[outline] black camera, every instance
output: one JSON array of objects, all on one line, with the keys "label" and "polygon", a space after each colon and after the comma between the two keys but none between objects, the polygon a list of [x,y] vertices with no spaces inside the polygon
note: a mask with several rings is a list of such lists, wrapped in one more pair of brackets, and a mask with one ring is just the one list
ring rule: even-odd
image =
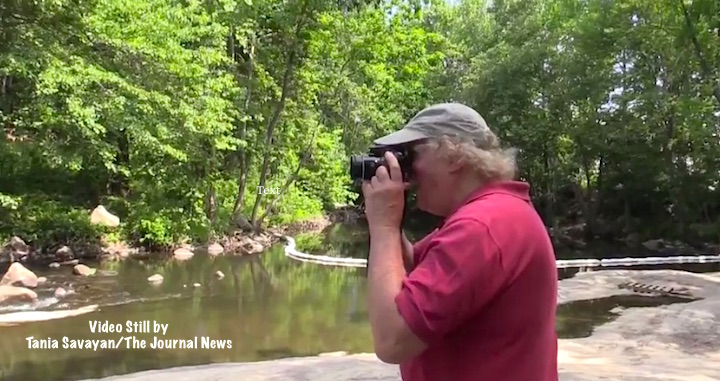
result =
[{"label": "black camera", "polygon": [[369,180],[374,176],[377,169],[384,164],[387,167],[384,157],[385,152],[390,151],[398,160],[402,173],[404,181],[408,181],[412,165],[412,150],[407,147],[389,146],[372,146],[369,150],[368,155],[354,155],[350,157],[350,176],[353,181],[357,182],[365,180]]}]

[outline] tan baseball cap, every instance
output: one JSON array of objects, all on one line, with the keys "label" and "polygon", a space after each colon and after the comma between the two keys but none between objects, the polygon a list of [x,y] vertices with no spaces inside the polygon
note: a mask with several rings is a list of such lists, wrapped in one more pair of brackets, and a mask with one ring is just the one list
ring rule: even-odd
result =
[{"label": "tan baseball cap", "polygon": [[427,107],[419,112],[400,130],[375,140],[374,143],[378,145],[401,145],[426,139],[444,136],[450,136],[473,141],[476,146],[487,149],[497,146],[497,139],[495,135],[490,129],[482,116],[472,108],[460,103],[439,103]]}]

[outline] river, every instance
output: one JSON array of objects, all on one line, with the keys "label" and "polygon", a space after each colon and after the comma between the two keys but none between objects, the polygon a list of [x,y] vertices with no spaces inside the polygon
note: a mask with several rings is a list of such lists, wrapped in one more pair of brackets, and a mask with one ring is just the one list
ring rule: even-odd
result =
[{"label": "river", "polygon": [[[97,311],[79,316],[0,328],[0,380],[80,380],[168,367],[225,362],[242,362],[311,355],[334,351],[373,352],[365,302],[365,278],[362,269],[334,268],[296,262],[285,257],[282,244],[278,244],[259,256],[225,256],[211,257],[200,254],[185,262],[128,260],[101,264],[84,262],[103,271],[92,277],[74,276],[71,267],[30,269],[49,280],[36,289],[40,299],[33,308],[37,310],[53,310],[98,305]],[[637,296],[624,296],[561,305],[558,310],[558,334],[563,338],[588,336],[593,327],[614,318],[610,310],[617,306],[641,306],[675,302],[668,299]],[[321,234],[296,237],[299,250],[312,253],[343,256],[364,257],[368,251],[365,230],[356,226],[334,225]],[[152,342],[153,338],[185,340],[204,337],[231,342],[231,347],[222,349],[176,349],[127,348],[127,341],[118,349],[63,349],[63,337],[75,340],[118,339],[130,336]],[[92,333],[91,322],[121,324],[124,330],[127,322],[149,322],[152,331],[156,323],[168,325],[166,333]],[[28,337],[58,340],[58,349],[28,349]],[[699,272],[720,271],[720,264],[663,266]],[[57,286],[72,288],[77,292],[59,300],[52,295]],[[157,285],[148,284],[147,278],[156,273],[163,275],[164,283]],[[21,310],[30,306],[1,307],[0,314]],[[558,273],[560,279],[572,276],[574,270],[563,270]],[[225,275],[221,280],[215,273],[219,270]]]}]

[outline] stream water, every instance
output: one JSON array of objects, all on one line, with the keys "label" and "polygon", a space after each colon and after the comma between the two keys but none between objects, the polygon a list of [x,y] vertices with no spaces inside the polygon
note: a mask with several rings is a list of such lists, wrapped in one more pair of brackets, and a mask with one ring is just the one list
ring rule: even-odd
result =
[{"label": "stream water", "polygon": [[[0,328],[0,380],[76,380],[109,376],[151,369],[222,362],[238,362],[313,355],[332,351],[373,352],[365,302],[365,279],[362,269],[332,268],[295,262],[285,257],[281,244],[258,256],[221,256],[213,258],[200,253],[184,263],[129,260],[103,264],[85,263],[103,270],[93,277],[72,276],[72,267],[31,269],[48,280],[37,291],[40,300],[33,305],[17,305],[0,309],[0,313],[33,310],[53,310],[98,305],[97,311],[79,316]],[[571,303],[559,307],[557,329],[561,338],[588,336],[594,327],[613,318],[612,309],[617,306],[648,306],[678,301],[637,296],[626,296]],[[368,252],[365,231],[352,226],[335,225],[320,235],[295,237],[300,251],[332,255],[362,257]],[[118,349],[63,349],[63,337],[75,340],[118,339],[130,336],[152,343],[156,338],[185,340],[204,337],[232,342],[223,349],[175,349],[129,348],[127,340]],[[92,333],[90,324],[95,321],[121,324],[124,331],[127,322],[149,321],[151,331],[156,323],[168,325],[166,333]],[[58,340],[58,349],[28,348],[28,337]],[[693,271],[720,271],[720,264],[665,266]],[[52,294],[59,285],[76,292],[59,300]],[[147,277],[157,273],[163,275],[164,283],[157,285],[148,284]],[[559,279],[573,276],[573,270],[559,271]],[[219,270],[225,275],[221,280],[214,274]]]}]

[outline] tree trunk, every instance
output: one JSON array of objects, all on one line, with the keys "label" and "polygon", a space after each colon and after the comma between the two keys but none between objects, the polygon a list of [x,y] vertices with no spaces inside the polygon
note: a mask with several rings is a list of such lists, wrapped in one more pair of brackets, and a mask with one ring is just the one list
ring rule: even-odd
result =
[{"label": "tree trunk", "polygon": [[305,153],[299,161],[297,166],[294,172],[288,178],[285,183],[279,191],[279,193],[276,197],[272,199],[265,211],[258,219],[257,224],[253,226],[257,231],[262,224],[263,220],[268,216],[270,210],[272,210],[274,206],[282,197],[286,193],[290,186],[294,183],[297,178],[300,171],[305,163],[310,157],[312,154],[311,152],[317,131],[316,130],[307,146],[304,150],[300,151]]},{"label": "tree trunk", "polygon": [[[264,154],[263,163],[260,175],[259,189],[264,188],[266,183],[271,151],[272,140],[275,128],[280,119],[280,116],[284,108],[289,88],[290,79],[292,74],[296,53],[293,49],[289,55],[283,81],[281,97],[274,114],[272,118],[268,124],[264,148]],[[262,193],[258,193],[256,197],[251,216],[251,225],[258,230],[257,220],[257,214],[262,197]]]},{"label": "tree trunk", "polygon": [[554,208],[554,200],[555,196],[553,180],[554,178],[551,168],[550,159],[546,141],[543,146],[543,154],[544,172],[548,177],[546,178],[545,197],[545,225],[551,227],[555,227]]},{"label": "tree trunk", "polygon": [[[240,154],[240,175],[238,181],[238,189],[231,217],[233,221],[237,219],[241,213],[244,205],[244,197],[247,180],[247,172],[250,167],[251,162],[251,158],[247,144]],[[254,59],[255,43],[254,39],[250,46],[248,66],[248,82],[247,91],[244,108],[246,116],[249,112],[253,88],[254,70]],[[243,123],[238,137],[245,142],[247,134],[247,118]],[[233,62],[235,59],[235,51],[234,44],[235,36],[233,31],[231,42],[231,49],[233,56]]]},{"label": "tree trunk", "polygon": [[[295,63],[298,53],[296,45],[300,42],[300,34],[304,23],[305,11],[307,7],[307,3],[305,3],[299,17],[301,18],[296,25],[294,36],[288,57],[282,83],[281,96],[273,116],[268,123],[264,148],[264,154],[263,163],[260,175],[259,188],[266,186],[267,175],[270,158],[272,140],[274,132],[284,109],[290,86],[290,82],[294,71]],[[262,194],[258,193],[256,197],[251,216],[251,225],[256,229],[260,228],[257,224],[257,215],[262,198]]]}]

